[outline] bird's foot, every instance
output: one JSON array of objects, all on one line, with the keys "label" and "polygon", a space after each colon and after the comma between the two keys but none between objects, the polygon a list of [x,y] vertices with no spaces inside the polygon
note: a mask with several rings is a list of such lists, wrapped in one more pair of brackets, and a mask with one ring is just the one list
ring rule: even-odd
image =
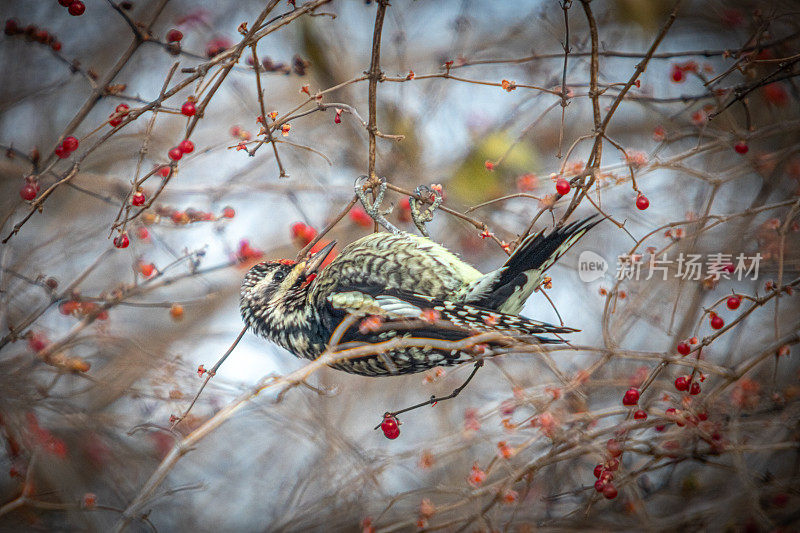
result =
[{"label": "bird's foot", "polygon": [[359,176],[355,182],[354,189],[366,212],[376,222],[392,233],[400,233],[399,229],[388,221],[383,213],[379,209],[383,201],[385,193],[387,187],[385,178],[378,178],[379,182],[373,202],[367,198],[366,190],[370,190],[375,191],[374,186],[366,186],[369,179],[367,176]]},{"label": "bird's foot", "polygon": [[415,195],[424,198],[432,198],[432,202],[429,206],[422,208],[423,203],[413,196],[409,197],[411,216],[414,223],[422,235],[429,237],[425,224],[433,220],[433,213],[443,201],[440,188],[433,188],[426,185],[420,185],[414,191]]}]

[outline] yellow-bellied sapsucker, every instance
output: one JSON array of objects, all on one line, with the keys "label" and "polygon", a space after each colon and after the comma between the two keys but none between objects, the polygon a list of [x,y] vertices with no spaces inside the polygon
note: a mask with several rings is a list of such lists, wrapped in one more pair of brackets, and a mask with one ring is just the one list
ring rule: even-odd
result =
[{"label": "yellow-bellied sapsucker", "polygon": [[[350,243],[329,265],[319,268],[333,247],[333,242],[304,262],[284,260],[257,264],[248,272],[242,285],[240,309],[244,321],[256,333],[273,341],[300,357],[314,359],[322,353],[337,326],[350,314],[373,320],[378,327],[365,327],[357,321],[342,336],[339,343],[376,343],[399,337],[453,341],[463,339],[479,332],[498,332],[540,343],[557,343],[563,340],[540,335],[570,333],[578,330],[553,325],[518,316],[526,300],[542,282],[544,272],[584,234],[598,222],[586,219],[555,230],[545,235],[544,231],[526,238],[501,267],[484,275],[432,240],[407,233],[375,233]],[[429,346],[420,345],[338,362],[333,367],[352,373],[374,376],[420,372],[438,366],[452,365],[475,360],[475,351],[445,351]]]}]

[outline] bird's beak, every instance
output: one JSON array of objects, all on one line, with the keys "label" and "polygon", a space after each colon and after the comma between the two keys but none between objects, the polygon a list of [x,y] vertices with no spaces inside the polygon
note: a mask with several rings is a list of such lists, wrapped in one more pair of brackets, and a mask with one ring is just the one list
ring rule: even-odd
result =
[{"label": "bird's beak", "polygon": [[332,241],[313,255],[306,263],[303,275],[308,276],[317,272],[324,261],[336,245],[336,241]]}]

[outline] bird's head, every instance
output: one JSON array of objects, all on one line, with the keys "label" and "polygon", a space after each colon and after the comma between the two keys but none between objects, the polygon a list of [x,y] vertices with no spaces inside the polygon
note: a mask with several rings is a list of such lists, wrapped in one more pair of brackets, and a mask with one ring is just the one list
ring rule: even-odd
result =
[{"label": "bird's head", "polygon": [[276,316],[286,316],[302,307],[310,285],[316,276],[326,258],[334,248],[336,242],[332,242],[304,261],[281,260],[264,262],[255,265],[247,273],[241,287],[240,309],[243,318],[250,326],[272,322],[270,318]]}]

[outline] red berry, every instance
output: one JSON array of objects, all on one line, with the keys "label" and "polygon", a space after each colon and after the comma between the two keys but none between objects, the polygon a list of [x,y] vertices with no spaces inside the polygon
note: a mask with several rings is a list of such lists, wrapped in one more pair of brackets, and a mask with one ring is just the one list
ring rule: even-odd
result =
[{"label": "red berry", "polygon": [[65,7],[69,7],[73,1],[74,0],[58,0],[58,2],[61,6]]},{"label": "red berry", "polygon": [[196,104],[192,101],[187,101],[182,105],[181,109],[181,113],[186,116],[191,116],[195,115],[196,111]]},{"label": "red berry", "polygon": [[639,409],[634,413],[633,418],[636,420],[646,420],[648,415],[647,414],[644,410]]},{"label": "red berry", "polygon": [[120,248],[120,249],[125,248],[129,246],[129,239],[126,233],[122,233],[114,239],[113,243],[115,247]]},{"label": "red berry", "polygon": [[680,355],[684,356],[688,354],[691,350],[691,347],[686,342],[682,342],[677,345],[677,350]]},{"label": "red berry", "polygon": [[83,504],[85,508],[92,509],[96,507],[97,501],[97,496],[93,493],[85,493],[83,499]]},{"label": "red berry", "polygon": [[613,499],[617,497],[618,493],[617,489],[615,487],[612,483],[607,483],[603,489],[603,496],[607,499]]},{"label": "red berry", "polygon": [[40,333],[32,333],[28,339],[28,344],[30,349],[35,352],[39,352],[43,350],[48,346],[49,342],[47,338],[44,334]]},{"label": "red berry", "polygon": [[187,154],[193,152],[194,148],[195,148],[193,142],[187,139],[187,140],[182,141],[178,146],[179,149],[182,153]]},{"label": "red berry", "polygon": [[724,320],[718,315],[713,315],[710,320],[710,324],[713,329],[721,329],[724,325]]},{"label": "red berry", "polygon": [[63,315],[68,316],[79,310],[81,306],[80,302],[72,300],[67,300],[69,301],[64,301],[59,304],[59,312]]},{"label": "red berry", "polygon": [[4,29],[6,35],[13,35],[19,32],[20,28],[19,27],[19,22],[15,19],[7,19],[5,23],[5,31]]},{"label": "red berry", "polygon": [[727,307],[732,310],[736,309],[740,306],[741,302],[741,298],[737,296],[732,296],[727,299]]},{"label": "red berry", "polygon": [[173,160],[176,161],[180,160],[182,158],[183,152],[179,147],[175,147],[168,151],[168,157]]},{"label": "red berry", "polygon": [[169,42],[180,42],[183,37],[183,36],[182,32],[176,29],[170,29],[166,35],[166,40]]},{"label": "red berry", "polygon": [[65,159],[65,158],[69,157],[70,153],[68,150],[66,150],[62,144],[60,144],[55,148],[54,152],[57,157],[61,159]]},{"label": "red berry", "polygon": [[617,457],[621,455],[623,451],[621,444],[617,440],[612,438],[607,441],[607,450],[609,454],[613,457]]},{"label": "red berry", "polygon": [[556,190],[559,195],[563,196],[568,194],[571,188],[570,184],[567,180],[563,179],[559,179],[556,183]]},{"label": "red berry", "polygon": [[5,23],[5,31],[4,29],[5,34],[10,36],[16,34],[20,32],[19,21],[13,18],[11,19],[7,19]]},{"label": "red berry", "polygon": [[61,51],[62,47],[62,43],[58,41],[55,41],[51,43],[51,49],[57,52]]},{"label": "red berry", "polygon": [[485,481],[486,477],[486,473],[480,469],[476,462],[472,467],[470,475],[468,478],[468,481],[471,485],[476,487],[481,485]]},{"label": "red berry", "polygon": [[73,136],[68,136],[63,140],[62,145],[66,151],[72,152],[77,149],[79,145],[78,139]]},{"label": "red berry", "polygon": [[682,83],[685,79],[685,75],[684,70],[677,64],[672,66],[671,74],[671,78],[673,82],[678,83]]},{"label": "red berry", "polygon": [[155,270],[155,268],[154,264],[150,263],[140,263],[139,265],[139,269],[142,275],[146,277],[148,277],[152,276]]},{"label": "red berry", "polygon": [[598,479],[595,483],[594,487],[596,491],[602,493],[603,490],[606,484],[604,481]]},{"label": "red berry", "polygon": [[688,376],[680,376],[675,379],[674,386],[679,391],[685,391],[689,390],[690,383]]},{"label": "red berry", "polygon": [[160,168],[159,167],[158,174],[162,177],[168,177],[170,172],[170,167],[168,166],[164,166]]},{"label": "red berry", "polygon": [[696,395],[700,393],[701,392],[701,388],[698,382],[693,382],[690,387],[689,391],[691,395]]},{"label": "red berry", "polygon": [[773,497],[771,502],[773,506],[781,508],[785,507],[787,503],[789,498],[788,494],[784,493],[779,493],[774,496]]},{"label": "red berry", "polygon": [[393,416],[386,414],[381,424],[381,428],[386,438],[391,439],[395,439],[400,435],[399,425],[397,419]]},{"label": "red berry", "polygon": [[170,216],[171,220],[176,224],[184,224],[189,222],[190,218],[185,212],[178,210],[173,210]]},{"label": "red berry", "polygon": [[141,240],[145,240],[149,239],[149,230],[145,227],[144,226],[140,226],[137,231],[138,238]]},{"label": "red berry", "polygon": [[222,216],[224,218],[234,218],[235,214],[235,209],[229,206],[227,206],[223,209]]},{"label": "red berry", "polygon": [[128,114],[130,109],[128,105],[123,103],[121,103],[115,108],[115,112],[124,116]]},{"label": "red berry", "polygon": [[290,227],[290,231],[296,246],[303,247],[316,237],[317,232],[313,227],[302,222],[295,222]]},{"label": "red berry", "polygon": [[649,201],[646,196],[642,195],[644,194],[639,193],[636,199],[636,207],[640,210],[646,210],[649,206],[650,205]]},{"label": "red berry", "polygon": [[366,212],[364,208],[358,207],[354,207],[349,214],[349,218],[354,222],[359,225],[363,227],[371,227],[373,224],[373,219]]},{"label": "red berry", "polygon": [[178,321],[182,320],[184,315],[184,309],[181,304],[173,303],[170,309],[170,315],[173,320]]},{"label": "red berry", "polygon": [[734,147],[735,150],[738,154],[742,155],[746,154],[749,150],[749,148],[746,142],[744,141],[739,141]]},{"label": "red berry", "polygon": [[69,5],[68,10],[69,14],[73,16],[79,16],[83,14],[85,10],[85,6],[83,2],[79,0],[75,0]]},{"label": "red berry", "polygon": [[136,191],[132,196],[131,200],[131,204],[134,206],[140,206],[144,205],[145,201],[145,195],[140,191]]},{"label": "red berry", "polygon": [[762,89],[762,93],[765,99],[770,103],[776,106],[781,107],[786,106],[789,102],[789,94],[783,85],[777,82],[775,82],[764,86]]},{"label": "red berry", "polygon": [[599,479],[601,475],[603,472],[603,465],[601,464],[597,464],[593,471],[594,476]]},{"label": "red berry", "polygon": [[36,197],[37,191],[36,186],[31,183],[26,183],[20,190],[20,194],[21,198],[27,201],[31,201]]},{"label": "red berry", "polygon": [[622,401],[623,405],[628,406],[632,406],[637,404],[640,397],[640,393],[638,389],[634,388],[630,388],[632,389],[627,390],[624,396]]},{"label": "red berry", "polygon": [[110,115],[109,117],[109,121],[108,121],[110,126],[115,127],[119,126],[122,122],[124,117],[120,116]]}]

